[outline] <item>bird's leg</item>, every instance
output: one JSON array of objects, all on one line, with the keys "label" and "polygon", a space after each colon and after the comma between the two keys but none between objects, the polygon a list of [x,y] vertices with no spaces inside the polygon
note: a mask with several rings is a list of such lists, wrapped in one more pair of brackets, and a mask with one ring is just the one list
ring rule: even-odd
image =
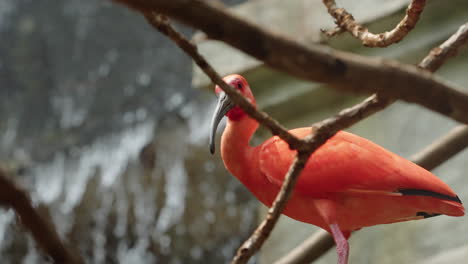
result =
[{"label": "bird's leg", "polygon": [[349,245],[347,240],[345,236],[341,230],[338,224],[334,223],[329,225],[333,237],[336,244],[336,248],[338,259],[338,264],[347,264],[348,262],[349,249]]},{"label": "bird's leg", "polygon": [[349,247],[347,239],[350,235],[350,232],[343,232],[340,228],[337,222],[337,213],[336,209],[337,205],[335,201],[327,199],[318,199],[314,200],[314,204],[317,210],[324,221],[329,227],[329,231],[332,235],[336,244],[336,249],[338,257],[338,264],[348,264],[348,259]]}]

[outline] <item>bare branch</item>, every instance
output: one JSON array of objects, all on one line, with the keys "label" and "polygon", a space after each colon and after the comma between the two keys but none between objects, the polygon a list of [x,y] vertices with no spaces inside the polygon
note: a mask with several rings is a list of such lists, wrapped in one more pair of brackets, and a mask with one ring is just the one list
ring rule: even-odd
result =
[{"label": "bare branch", "polygon": [[80,256],[76,254],[62,242],[52,223],[48,221],[39,214],[33,206],[31,201],[28,196],[27,193],[10,180],[0,168],[0,205],[7,207],[11,207],[15,212],[24,227],[29,231],[40,248],[57,263],[68,263],[73,264],[84,263]]},{"label": "bare branch", "polygon": [[464,45],[468,42],[468,23],[463,24],[465,25],[460,26],[456,33],[454,34],[442,44],[438,47],[432,49],[428,56],[419,64],[420,67],[426,69],[430,71],[434,71],[440,67],[445,61],[448,57],[455,56],[457,53],[459,48]]},{"label": "bare branch", "polygon": [[345,128],[349,127],[371,115],[383,109],[389,105],[394,102],[394,100],[381,97],[376,94],[374,94],[363,101],[349,108],[346,108],[336,115],[321,121],[314,125],[321,127],[326,127],[337,132]]},{"label": "bare branch", "polygon": [[461,125],[456,127],[444,136],[435,141],[419,152],[413,155],[410,159],[414,162],[427,170],[431,170],[438,166],[464,149],[468,146],[468,126],[464,125]]},{"label": "bare branch", "polygon": [[320,29],[320,31],[328,37],[330,38],[340,34],[344,32],[346,32],[346,30],[341,27],[338,26],[330,30]]},{"label": "bare branch", "polygon": [[328,83],[335,88],[350,92],[363,93],[378,93],[383,97],[400,99],[410,102],[419,104],[427,108],[468,124],[468,94],[434,78],[434,76],[426,71],[413,66],[381,58],[371,58],[345,52],[338,51],[324,46],[311,44],[307,47],[285,37],[253,25],[215,6],[200,0],[115,0],[141,11],[156,11],[167,15],[182,22],[202,30],[212,39],[223,41],[264,62],[274,68],[291,74],[297,77],[308,80]]},{"label": "bare branch", "polygon": [[[374,47],[386,47],[392,44],[397,43],[403,39],[415,26],[424,8],[426,1],[424,0],[412,0],[406,11],[406,15],[395,28],[388,32],[376,34],[372,33],[365,27],[357,23],[352,15],[343,8],[338,8],[334,0],[323,0],[323,2],[331,16],[335,18],[335,22],[338,26],[338,27],[347,31],[353,36],[362,41],[363,46]],[[336,29],[330,33],[332,34],[327,33],[327,35],[335,35]]]},{"label": "bare branch", "polygon": [[273,264],[297,264],[310,263],[316,260],[329,250],[335,246],[335,243],[332,236],[326,231],[322,229],[316,232],[298,246],[292,250],[286,255]]}]

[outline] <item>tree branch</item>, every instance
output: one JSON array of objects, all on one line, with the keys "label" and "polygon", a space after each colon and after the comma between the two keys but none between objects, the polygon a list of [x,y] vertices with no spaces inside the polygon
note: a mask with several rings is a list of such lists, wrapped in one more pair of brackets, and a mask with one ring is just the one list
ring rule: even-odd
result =
[{"label": "tree branch", "polygon": [[389,98],[396,98],[415,103],[464,123],[468,123],[468,94],[457,89],[437,79],[431,74],[414,66],[380,58],[371,58],[335,50],[316,44],[311,44],[307,47],[281,35],[272,33],[251,24],[221,9],[201,0],[173,0],[169,1],[161,0],[115,0],[141,11],[157,11],[203,31],[212,39],[223,41],[236,48],[262,61],[274,68],[303,79],[327,83],[336,88],[344,91],[360,93],[378,93],[382,96]]},{"label": "tree branch", "polygon": [[438,47],[432,49],[428,56],[419,64],[420,67],[426,69],[430,71],[434,71],[440,67],[444,62],[446,58],[451,57],[456,55],[460,47],[464,45],[468,42],[468,23],[466,23],[459,27],[459,29],[453,35],[442,44]]},{"label": "tree branch", "polygon": [[[403,39],[415,26],[424,8],[426,1],[424,0],[412,0],[406,11],[406,15],[395,28],[388,32],[376,34],[372,33],[365,27],[357,23],[352,15],[343,8],[338,8],[334,0],[323,0],[324,5],[326,6],[329,14],[335,18],[335,22],[339,28],[348,31],[351,35],[360,40],[364,46],[373,47],[386,47],[394,43],[397,43]],[[326,35],[336,35],[335,31],[331,31],[334,33]]]},{"label": "tree branch", "polygon": [[468,145],[468,126],[464,125],[461,125],[456,127],[444,136],[435,141],[419,152],[413,155],[410,159],[415,163],[428,170],[431,170],[438,166],[458,153],[465,149]]},{"label": "tree branch", "polygon": [[10,207],[14,210],[20,221],[24,226],[29,231],[40,248],[57,263],[62,263],[79,264],[84,263],[80,256],[75,253],[63,243],[55,229],[54,225],[41,216],[33,206],[31,201],[28,196],[27,193],[10,180],[0,168],[0,205],[6,207]]}]

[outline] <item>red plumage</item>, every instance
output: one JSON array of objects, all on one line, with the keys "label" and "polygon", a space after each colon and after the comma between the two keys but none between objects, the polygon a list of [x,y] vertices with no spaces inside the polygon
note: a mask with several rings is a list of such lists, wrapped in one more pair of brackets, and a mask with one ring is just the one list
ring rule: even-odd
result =
[{"label": "red plumage", "polygon": [[[321,227],[333,234],[336,243],[340,264],[347,263],[348,247],[346,239],[352,231],[368,226],[420,219],[441,214],[456,216],[464,216],[464,208],[453,190],[430,172],[411,162],[361,137],[341,130],[311,155],[298,180],[292,196],[283,213],[294,219]],[[265,205],[270,206],[281,186],[285,175],[294,159],[296,152],[290,149],[287,143],[276,136],[255,147],[248,144],[259,123],[242,112],[240,108],[232,104],[220,89],[216,87],[216,93],[220,95],[220,104],[213,119],[213,129],[210,146],[214,153],[214,132],[222,114],[230,117],[221,140],[221,154],[226,168],[235,176]],[[254,104],[255,100],[246,80],[239,75],[230,75],[223,78],[227,83],[236,88]],[[302,139],[311,132],[311,128],[299,128],[289,132]]]}]

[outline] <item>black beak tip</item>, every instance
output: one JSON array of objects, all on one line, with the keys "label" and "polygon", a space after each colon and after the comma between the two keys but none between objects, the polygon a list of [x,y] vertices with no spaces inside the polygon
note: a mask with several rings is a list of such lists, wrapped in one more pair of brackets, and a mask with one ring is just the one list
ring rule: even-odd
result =
[{"label": "black beak tip", "polygon": [[215,149],[214,145],[210,145],[210,152],[213,156],[215,152]]}]

